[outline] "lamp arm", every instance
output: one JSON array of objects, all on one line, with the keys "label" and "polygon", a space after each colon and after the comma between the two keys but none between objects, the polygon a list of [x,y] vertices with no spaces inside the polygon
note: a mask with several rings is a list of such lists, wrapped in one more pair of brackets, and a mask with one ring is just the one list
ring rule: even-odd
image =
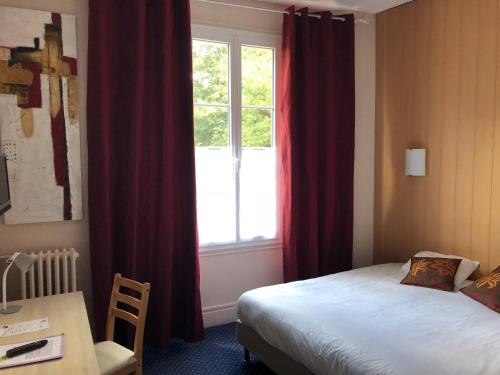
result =
[{"label": "lamp arm", "polygon": [[2,294],[3,308],[4,312],[7,308],[6,293],[6,277],[9,270],[12,266],[13,262],[10,262],[8,266],[6,268],[3,274],[2,285]]}]

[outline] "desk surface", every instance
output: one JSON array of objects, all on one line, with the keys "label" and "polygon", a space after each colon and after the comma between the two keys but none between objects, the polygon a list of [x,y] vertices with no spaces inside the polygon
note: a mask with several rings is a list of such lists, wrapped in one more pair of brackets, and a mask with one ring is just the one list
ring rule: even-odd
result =
[{"label": "desk surface", "polygon": [[63,333],[65,333],[64,358],[35,364],[3,369],[0,372],[4,375],[16,375],[47,374],[94,375],[99,373],[93,342],[82,292],[76,292],[52,296],[9,302],[9,305],[14,304],[23,306],[19,312],[8,315],[0,315],[0,323],[8,324],[49,317],[49,328],[41,331],[0,338],[0,345],[38,339]]}]

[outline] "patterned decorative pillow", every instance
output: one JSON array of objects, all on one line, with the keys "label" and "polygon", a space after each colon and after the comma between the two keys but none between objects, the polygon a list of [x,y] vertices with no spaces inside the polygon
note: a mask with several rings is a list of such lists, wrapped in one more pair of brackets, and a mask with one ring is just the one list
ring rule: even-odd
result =
[{"label": "patterned decorative pillow", "polygon": [[432,288],[447,291],[454,291],[454,281],[455,275],[462,260],[461,259],[429,257],[412,257],[410,270],[406,276],[401,282],[401,284],[418,286]]},{"label": "patterned decorative pillow", "polygon": [[462,293],[475,300],[483,304],[493,310],[500,313],[500,265],[489,274],[481,278],[471,285],[461,290]]}]

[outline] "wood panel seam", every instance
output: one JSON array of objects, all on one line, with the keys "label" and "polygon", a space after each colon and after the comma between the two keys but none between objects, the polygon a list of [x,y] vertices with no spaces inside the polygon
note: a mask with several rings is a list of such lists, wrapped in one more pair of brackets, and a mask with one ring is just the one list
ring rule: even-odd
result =
[{"label": "wood panel seam", "polygon": [[[475,91],[476,95],[475,97],[474,120],[474,132],[472,144],[472,153],[473,157],[472,162],[472,183],[471,206],[470,240],[469,245],[469,257],[472,256],[472,234],[474,222],[474,207],[475,175],[475,157],[476,159],[475,151],[477,131],[477,117],[478,101],[479,93],[478,95],[479,78],[479,48],[476,48],[476,71],[475,75],[476,79],[475,85],[476,85]],[[477,11],[477,20],[476,24],[479,25],[480,11],[480,0],[477,3],[478,8]],[[479,46],[479,41],[480,31],[478,28],[476,35],[476,46]]]},{"label": "wood panel seam", "polygon": [[[456,129],[457,133],[455,151],[455,160],[458,160],[459,148],[459,127],[460,109],[460,105],[462,94],[462,86],[460,83],[458,86],[457,113],[457,125]],[[461,57],[463,52],[463,46],[462,42],[463,34],[463,0],[460,3],[460,10],[459,14],[460,22],[459,50],[459,75],[462,70],[462,61]],[[453,206],[453,248],[455,244],[456,232],[456,198],[457,192],[458,170],[458,164],[455,170],[455,186],[454,197],[455,203]]]},{"label": "wood panel seam", "polygon": [[[496,106],[493,112],[493,123],[491,157],[492,177],[490,181],[490,185],[491,197],[490,201],[489,228],[489,236],[488,261],[491,268],[492,237],[493,229],[493,190],[494,184],[493,173],[495,165],[495,140],[497,128],[496,124],[497,118],[497,109]],[[499,53],[500,47],[498,35],[499,29],[497,25],[496,32],[496,39],[495,43],[496,47],[495,70],[495,75],[494,79],[495,83],[494,98],[494,106],[497,102],[498,88],[498,67]],[[498,24],[499,1],[497,0],[496,5],[496,20],[495,24]]]}]

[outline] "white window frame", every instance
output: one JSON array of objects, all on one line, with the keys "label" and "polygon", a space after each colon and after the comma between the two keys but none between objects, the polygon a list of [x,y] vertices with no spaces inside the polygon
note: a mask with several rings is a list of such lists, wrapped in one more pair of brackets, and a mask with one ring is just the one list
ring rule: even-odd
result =
[{"label": "white window frame", "polygon": [[[272,110],[272,143],[275,147],[276,103],[276,97],[278,70],[281,55],[280,48],[282,39],[279,35],[259,33],[248,31],[192,24],[192,39],[215,42],[229,43],[229,104],[230,126],[229,131],[230,145],[233,145],[232,149],[234,164],[234,175],[238,176],[240,165],[242,147],[241,146],[242,93],[241,80],[241,46],[265,47],[274,49],[274,80],[272,108],[264,106],[245,106],[245,108]],[[240,197],[239,176],[235,181],[236,219],[236,242],[230,243],[199,245],[200,252],[228,252],[233,250],[254,251],[263,248],[269,248],[281,244],[278,216],[277,218],[277,232],[275,238],[263,240],[240,240],[240,219],[239,215]],[[275,192],[278,199],[278,185]]]}]

